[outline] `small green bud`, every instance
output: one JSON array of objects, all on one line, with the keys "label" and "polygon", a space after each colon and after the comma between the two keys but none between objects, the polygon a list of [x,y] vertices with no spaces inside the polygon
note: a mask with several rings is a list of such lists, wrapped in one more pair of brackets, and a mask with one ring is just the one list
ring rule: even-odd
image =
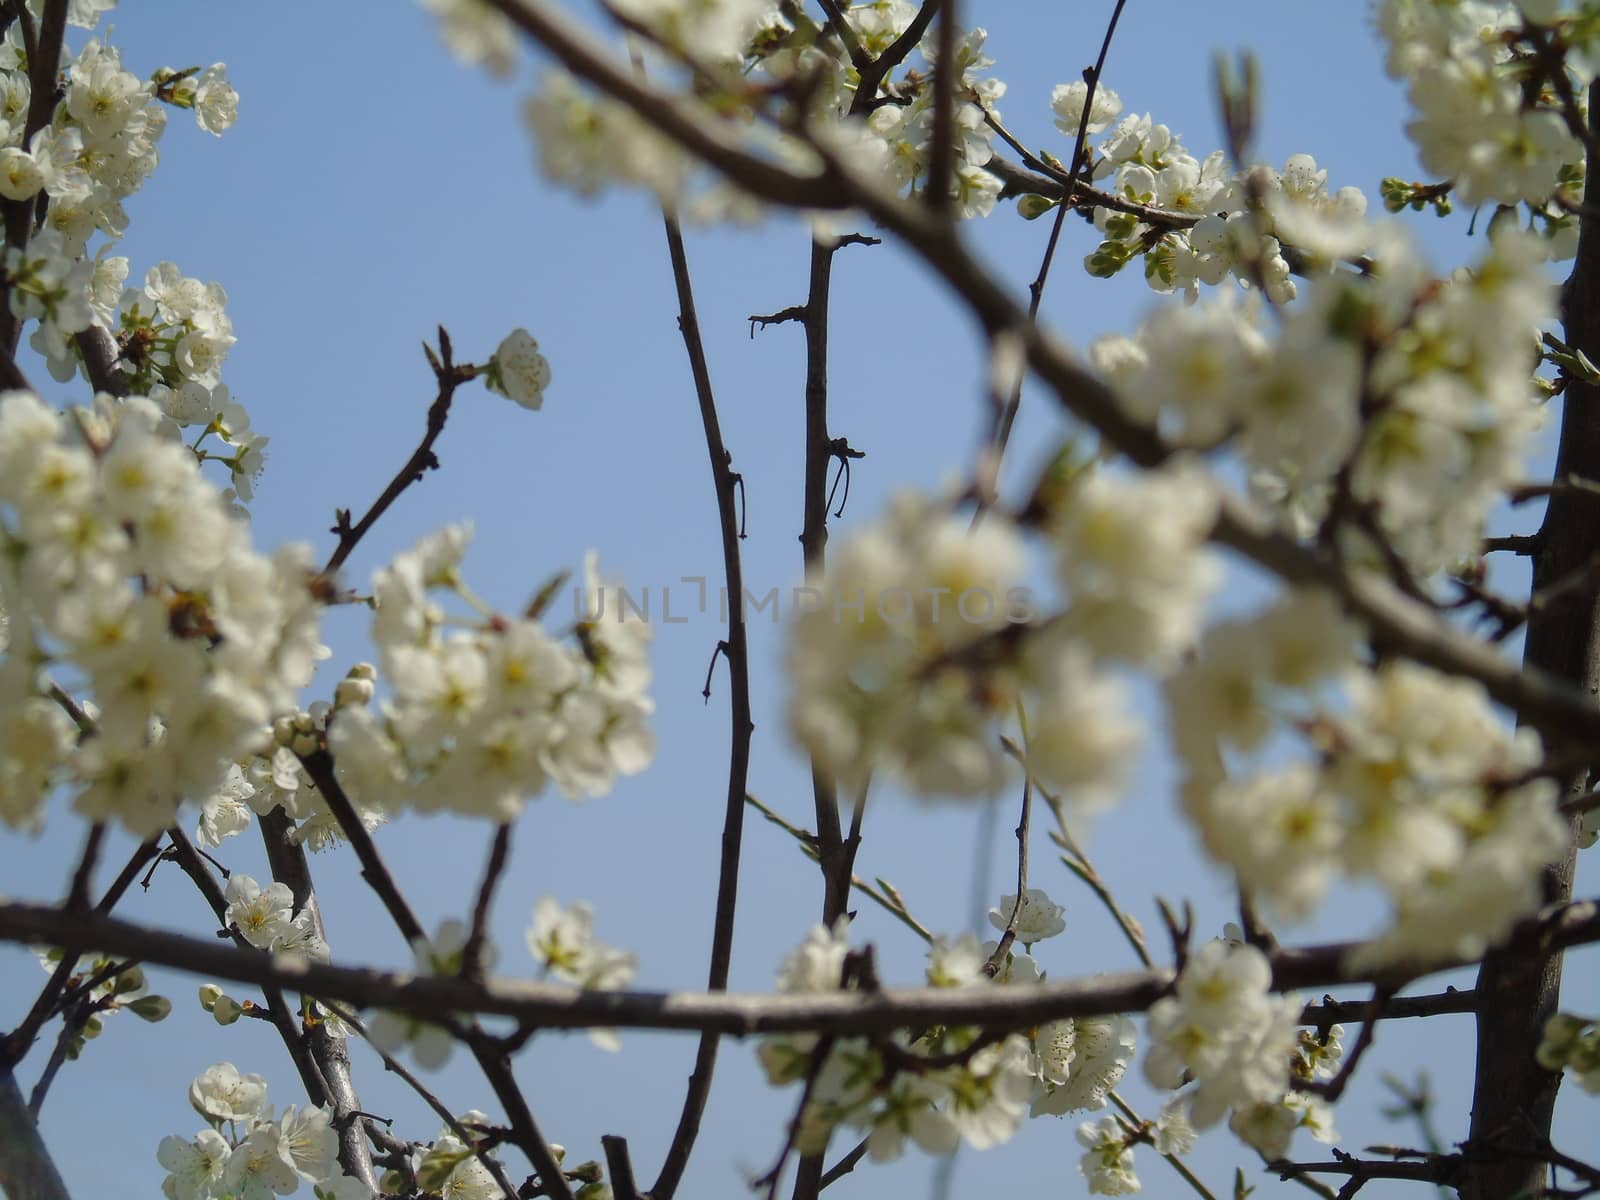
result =
[{"label": "small green bud", "polygon": [[224,996],[223,990],[217,985],[213,983],[208,983],[201,986],[198,993],[201,1006],[206,1012],[211,1012],[216,1002]]},{"label": "small green bud", "polygon": [[219,1025],[226,1026],[233,1024],[238,1020],[242,1010],[239,1004],[229,996],[223,995],[215,1001],[211,1010],[214,1018]]},{"label": "small green bud", "polygon": [[1056,207],[1056,201],[1044,196],[1030,193],[1020,197],[1017,206],[1018,213],[1025,220],[1034,220]]},{"label": "small green bud", "polygon": [[162,1021],[171,1013],[172,1004],[165,996],[149,995],[136,1000],[127,1006],[135,1015],[148,1022],[154,1023]]},{"label": "small green bud", "polygon": [[146,978],[141,968],[134,966],[129,968],[116,977],[113,986],[114,993],[120,995],[140,991],[146,987]]}]

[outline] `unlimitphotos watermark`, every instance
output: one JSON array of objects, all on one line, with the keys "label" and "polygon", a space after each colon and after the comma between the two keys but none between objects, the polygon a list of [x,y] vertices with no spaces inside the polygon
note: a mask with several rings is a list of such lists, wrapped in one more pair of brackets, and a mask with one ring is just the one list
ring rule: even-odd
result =
[{"label": "unlimitphotos watermark", "polygon": [[[998,593],[988,588],[970,587],[957,592],[947,587],[857,589],[854,594],[796,584],[786,589],[773,586],[761,594],[744,587],[738,600],[740,615],[747,623],[764,616],[774,624],[812,613],[826,613],[836,624],[852,620],[864,625],[870,618],[889,624],[958,620],[973,625],[992,626],[996,621],[1029,622],[1037,616],[1032,589],[1018,585]],[[669,625],[684,624],[715,611],[718,622],[729,623],[731,598],[727,587],[711,588],[705,576],[682,576],[673,584],[633,586],[601,585],[590,594],[581,585],[572,589],[574,619],[582,623],[638,621]]]}]

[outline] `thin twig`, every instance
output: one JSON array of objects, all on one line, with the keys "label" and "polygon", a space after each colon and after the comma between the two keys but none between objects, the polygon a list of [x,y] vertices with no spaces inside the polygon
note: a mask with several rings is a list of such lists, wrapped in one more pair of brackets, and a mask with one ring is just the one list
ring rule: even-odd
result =
[{"label": "thin twig", "polygon": [[325,750],[302,757],[301,762],[356,854],[362,868],[362,877],[377,895],[409,946],[427,940],[424,929],[404,897],[334,772],[332,758]]},{"label": "thin twig", "polygon": [[869,1138],[863,1138],[858,1144],[841,1157],[835,1165],[824,1172],[818,1183],[818,1190],[821,1191],[853,1171],[856,1166],[867,1153],[869,1142]]},{"label": "thin twig", "polygon": [[[284,987],[296,986],[280,979],[256,978],[240,981],[255,983],[262,988],[270,1018],[300,1076],[310,1102],[318,1106],[330,1103],[328,1084],[311,1054],[301,1030],[284,995]],[[219,924],[224,923],[227,904],[224,893],[187,837],[177,826],[168,829],[173,859],[200,891]],[[250,945],[236,927],[230,927],[227,931],[242,957],[269,958]],[[151,958],[146,954],[131,954],[142,961]],[[116,951],[116,946],[100,946],[101,951]],[[212,942],[210,949],[223,949]],[[220,974],[201,970],[202,974]]]},{"label": "thin twig", "polygon": [[[1209,1189],[1178,1156],[1164,1152],[1161,1156],[1204,1200],[1216,1200],[1215,1195]],[[1150,1124],[1135,1111],[1120,1094],[1113,1090],[1108,1093],[1108,1097],[1124,1116],[1142,1131],[1148,1131]]]},{"label": "thin twig", "polygon": [[509,1200],[517,1200],[518,1191],[500,1163],[478,1147],[476,1138],[461,1125],[451,1110],[401,1062],[373,1041],[364,1023],[352,1012],[332,1003],[319,1001],[322,1006],[356,1032],[380,1058],[386,1070],[395,1074],[439,1117],[447,1128],[472,1151]]},{"label": "thin twig", "polygon": [[1350,1052],[1344,1056],[1339,1071],[1331,1080],[1309,1082],[1303,1085],[1303,1090],[1319,1095],[1332,1104],[1342,1095],[1360,1062],[1375,1040],[1378,1019],[1386,1006],[1393,998],[1396,987],[1380,984],[1374,987],[1372,996],[1363,1010],[1360,1030]]},{"label": "thin twig", "polygon": [[73,875],[65,906],[71,910],[88,907],[93,874],[106,833],[105,822],[95,822],[90,827],[78,865]]},{"label": "thin twig", "polygon": [[[800,1096],[791,1119],[786,1126],[785,1137],[777,1160],[771,1169],[754,1181],[753,1186],[765,1188],[766,1200],[775,1200],[784,1169],[790,1156],[795,1150],[805,1112],[810,1103],[822,1068],[834,1044],[832,1035],[819,1038],[813,1049]],[[796,1179],[796,1193],[805,1188],[815,1191],[820,1189],[821,1173],[819,1169],[814,1180]],[[821,1158],[819,1154],[803,1156],[802,1162]]]},{"label": "thin twig", "polygon": [[475,904],[470,934],[463,951],[461,972],[469,978],[482,975],[482,955],[486,940],[493,894],[508,861],[511,824],[506,822],[498,825]]},{"label": "thin twig", "polygon": [[995,949],[981,968],[984,975],[992,979],[999,971],[1016,939],[1018,925],[1027,900],[1029,839],[1033,792],[1032,773],[1025,771],[1020,817],[1015,832],[1018,848],[1017,885],[1015,902]]},{"label": "thin twig", "polygon": [[[0,1044],[0,1069],[14,1066],[25,1057],[43,1026],[57,1010],[58,1001],[70,981],[81,954],[68,949],[22,1021]],[[156,856],[159,836],[142,842],[96,906],[96,912],[109,913],[129,888],[147,863]]]},{"label": "thin twig", "polygon": [[[724,443],[696,308],[682,233],[675,215],[662,211],[679,310],[679,324],[690,365],[711,470],[719,521],[727,594],[732,598],[722,651],[728,667],[730,694],[730,745],[712,941],[707,987],[712,993],[726,988],[730,970],[751,740],[753,726],[749,681],[749,660],[742,600],[744,591],[732,458]],[[671,1200],[680,1182],[698,1134],[715,1067],[719,1037],[708,1031],[702,1036],[676,1128],[655,1183],[649,1188],[653,1200]]]},{"label": "thin twig", "polygon": [[[926,942],[932,942],[932,933],[912,915],[895,889],[883,879],[878,880],[878,889],[857,875],[852,874],[850,881],[852,887],[879,905],[904,924]],[[815,862],[817,858],[817,839],[810,832],[791,823],[751,794],[746,793],[747,802],[757,809],[770,822],[787,832],[797,840],[803,852]]]},{"label": "thin twig", "polygon": [[421,481],[426,472],[440,466],[432,448],[444,429],[456,389],[474,376],[470,370],[456,366],[453,362],[451,340],[441,325],[438,330],[439,348],[437,356],[431,348],[424,346],[437,383],[436,396],[429,409],[423,438],[411,455],[359,521],[351,526],[349,509],[336,510],[336,522],[331,531],[337,535],[338,542],[322,570],[323,577],[331,577],[346,560],[373,525],[408,487]]}]

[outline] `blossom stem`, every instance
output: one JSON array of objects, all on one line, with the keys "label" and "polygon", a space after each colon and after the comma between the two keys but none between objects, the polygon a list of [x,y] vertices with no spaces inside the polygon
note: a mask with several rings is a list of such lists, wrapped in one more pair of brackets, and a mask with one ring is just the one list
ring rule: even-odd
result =
[{"label": "blossom stem", "polygon": [[[1209,1189],[1178,1156],[1168,1153],[1161,1155],[1186,1182],[1205,1200],[1216,1200],[1215,1196]],[[1149,1124],[1113,1089],[1108,1094],[1109,1098],[1127,1120],[1140,1130],[1148,1130]]]}]

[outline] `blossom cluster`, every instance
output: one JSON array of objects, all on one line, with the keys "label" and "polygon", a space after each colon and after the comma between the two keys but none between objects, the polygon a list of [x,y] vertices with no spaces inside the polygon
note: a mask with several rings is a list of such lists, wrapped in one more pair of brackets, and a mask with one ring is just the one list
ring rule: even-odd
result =
[{"label": "blossom cluster", "polygon": [[1477,553],[1487,512],[1522,475],[1524,461],[1543,416],[1531,374],[1538,363],[1538,326],[1554,317],[1556,296],[1537,241],[1507,229],[1490,238],[1476,265],[1443,282],[1432,275],[1410,242],[1395,226],[1352,226],[1356,243],[1382,243],[1381,270],[1320,274],[1305,301],[1284,311],[1272,330],[1263,327],[1257,309],[1228,300],[1158,311],[1133,338],[1110,336],[1095,343],[1093,358],[1111,380],[1128,411],[1182,444],[1208,448],[1227,443],[1253,471],[1256,491],[1279,505],[1298,532],[1309,534],[1337,522],[1352,558],[1377,563],[1372,536],[1380,536],[1422,577]]},{"label": "blossom cluster", "polygon": [[1215,488],[1190,463],[1133,476],[1079,465],[1049,482],[1030,521],[1045,534],[1065,601],[1058,613],[1030,622],[1031,608],[1007,601],[1025,593],[1026,554],[1019,525],[994,512],[973,529],[932,498],[906,493],[895,500],[883,521],[859,530],[832,555],[819,592],[832,599],[798,615],[791,628],[789,720],[796,739],[852,789],[880,771],[921,794],[967,796],[991,793],[1005,782],[1013,765],[996,729],[1025,709],[1023,758],[1037,780],[1092,810],[1115,798],[1141,738],[1112,665],[1130,664],[1168,671],[1197,636],[1204,603],[1220,579],[1220,570],[1204,548],[1217,512]]},{"label": "blossom cluster", "polygon": [[200,473],[199,463],[152,401],[139,397],[62,414],[24,391],[0,394],[0,525],[8,550],[0,566],[0,603],[6,615],[5,656],[0,669],[0,818],[13,827],[37,827],[51,788],[70,785],[77,810],[92,820],[118,822],[140,839],[171,825],[181,799],[203,802],[226,787],[234,764],[253,750],[270,719],[291,707],[323,651],[309,547],[288,545],[268,557],[253,548],[247,528]]},{"label": "blossom cluster", "polygon": [[[1559,21],[1555,3],[1457,3],[1438,0],[1384,0],[1378,7],[1377,26],[1388,44],[1387,67],[1391,76],[1404,81],[1415,116],[1406,128],[1428,172],[1451,181],[1464,202],[1542,205],[1562,182],[1563,167],[1583,162],[1583,146],[1568,128],[1553,79],[1541,77],[1545,61],[1528,31],[1542,43],[1553,36],[1594,34],[1580,22]],[[1569,49],[1562,40],[1556,70],[1572,74],[1569,85],[1581,96],[1594,73],[1592,42],[1582,41]]]},{"label": "blossom cluster", "polygon": [[1270,995],[1271,967],[1260,950],[1247,944],[1216,939],[1200,947],[1186,962],[1173,994],[1158,1000],[1148,1013],[1150,1050],[1144,1061],[1145,1076],[1155,1087],[1183,1089],[1188,1118],[1197,1129],[1209,1128],[1231,1112],[1230,1130],[1269,1158],[1284,1157],[1295,1128],[1307,1128],[1318,1141],[1337,1141],[1327,1104],[1314,1095],[1291,1086],[1292,1078],[1304,1082],[1332,1074],[1340,1058],[1337,1028],[1320,1037],[1297,1030],[1301,1001],[1295,994]]},{"label": "blossom cluster", "polygon": [[1074,640],[1018,637],[1028,627],[1015,622],[1009,600],[1025,579],[1026,557],[1021,535],[1011,521],[993,514],[974,530],[934,499],[908,493],[896,498],[883,521],[858,531],[832,555],[819,591],[837,602],[819,604],[795,618],[790,636],[790,726],[799,741],[830,768],[843,787],[859,792],[874,773],[898,779],[920,794],[967,796],[991,793],[1003,784],[1012,768],[995,730],[1029,698],[1036,698],[1039,716],[1027,750],[1030,767],[1042,780],[1092,804],[1113,796],[1138,736],[1117,682],[1096,670],[1089,654]]},{"label": "blossom cluster", "polygon": [[[782,162],[809,170],[818,169],[817,154],[804,141],[752,120],[754,103],[764,95],[782,95],[803,78],[813,135],[892,188],[918,191],[928,184],[934,120],[935,35],[926,34],[915,49],[922,63],[887,81],[892,103],[869,103],[857,94],[862,80],[844,37],[797,11],[779,10],[765,0],[617,0],[611,15],[650,43],[654,72],[669,77],[685,66],[698,75],[695,91],[711,112],[735,116],[746,125],[751,145]],[[699,186],[693,159],[624,104],[593,93],[569,74],[549,71],[523,109],[546,175],[590,197],[615,184],[647,190],[693,219],[742,218],[759,211],[752,201],[722,184]],[[985,31],[976,27],[958,38],[953,112],[954,153],[947,185],[954,209],[962,217],[986,216],[994,207],[1002,185],[984,166],[991,156],[991,118],[1006,85],[982,73],[994,62],[983,54]],[[515,58],[510,24],[481,0],[425,0],[440,19],[442,37],[460,60],[504,76]],[[908,0],[871,0],[840,6],[840,18],[854,47],[875,58],[907,32],[919,10]]]},{"label": "blossom cluster", "polygon": [[[990,1036],[976,1028],[936,1028],[913,1038],[901,1033],[879,1039],[796,1034],[768,1037],[757,1050],[769,1082],[778,1086],[810,1079],[809,1099],[800,1121],[799,1146],[804,1152],[820,1152],[836,1127],[845,1126],[866,1132],[868,1153],[877,1162],[900,1157],[908,1139],[930,1153],[949,1154],[962,1142],[979,1149],[1009,1141],[1025,1118],[1103,1108],[1134,1054],[1135,1030],[1127,1017],[1063,1019],[1043,1025],[1026,1035]],[[999,942],[982,943],[970,933],[954,940],[938,936],[930,943],[926,976],[929,986],[955,988],[1038,985],[1045,976],[1031,953],[999,952]],[[841,918],[831,929],[818,926],[784,959],[778,974],[778,990],[792,994],[864,987],[859,957],[850,952],[848,918]],[[1061,931],[1060,910],[1038,889],[1028,892],[1018,924],[1018,940],[1027,946]],[[990,913],[992,924],[1004,928],[1017,901],[1013,894]]]},{"label": "blossom cluster", "polygon": [[1562,1011],[1547,1020],[1536,1056],[1538,1063],[1547,1070],[1569,1072],[1580,1087],[1590,1095],[1600,1095],[1600,1022]]},{"label": "blossom cluster", "polygon": [[189,1139],[174,1134],[161,1139],[156,1158],[169,1173],[161,1186],[168,1200],[265,1200],[294,1193],[306,1182],[317,1200],[372,1200],[372,1191],[356,1178],[346,1175],[337,1160],[339,1142],[331,1107],[289,1106],[279,1113],[266,1103],[267,1083],[261,1075],[241,1074],[231,1062],[212,1065],[191,1083],[189,1102],[209,1126]]},{"label": "blossom cluster", "polygon": [[[520,618],[494,613],[466,588],[459,569],[471,534],[467,526],[452,526],[430,536],[375,573],[372,634],[380,654],[378,680],[390,690],[376,706],[353,701],[372,697],[372,688],[350,689],[351,703],[340,705],[328,720],[327,740],[341,780],[357,801],[390,814],[408,808],[513,819],[526,801],[553,782],[568,798],[605,794],[618,776],[643,771],[654,754],[650,700],[649,624],[624,606],[605,604],[607,591],[592,553],[584,561],[585,593],[595,605],[575,624],[570,640],[559,640],[536,620],[549,591]],[[449,619],[433,595],[451,593],[478,611],[477,620]]]},{"label": "blossom cluster", "polygon": [[234,871],[230,877],[225,893],[227,904],[223,919],[226,926],[236,929],[252,946],[275,953],[316,960],[327,960],[328,948],[317,932],[314,911],[306,905],[296,911],[293,894],[287,885],[276,881],[264,888],[252,877]]},{"label": "blossom cluster", "polygon": [[[208,394],[219,386],[218,368],[233,340],[220,287],[182,279],[169,263],[152,271],[143,296],[132,290],[118,297],[128,273],[128,259],[109,253],[128,226],[123,202],[140,188],[159,162],[157,147],[167,124],[165,105],[192,110],[201,129],[219,135],[235,122],[238,99],[222,63],[181,71],[163,67],[146,81],[124,68],[118,50],[107,41],[89,39],[74,55],[63,46],[64,95],[46,126],[35,129],[29,123],[31,90],[21,22],[12,22],[0,43],[0,195],[11,201],[45,200],[43,227],[24,246],[8,248],[4,262],[13,317],[38,323],[30,340],[58,380],[71,379],[83,362],[73,337],[97,325],[116,340],[131,392],[155,396],[157,382],[177,392],[191,386],[181,404],[220,410],[227,402],[226,391],[213,402]],[[89,4],[74,9],[73,23],[92,29],[103,6]],[[106,239],[91,258],[87,246],[98,232]]]},{"label": "blossom cluster", "polygon": [[[1276,304],[1295,298],[1297,290],[1283,244],[1304,221],[1350,221],[1364,215],[1368,201],[1359,189],[1347,186],[1329,194],[1326,174],[1309,154],[1292,155],[1280,171],[1263,166],[1230,171],[1220,149],[1199,161],[1176,134],[1148,114],[1126,116],[1103,138],[1091,157],[1090,178],[1101,181],[1118,203],[1094,208],[1093,218],[1104,239],[1085,259],[1086,271],[1101,278],[1117,274],[1136,257],[1143,257],[1145,280],[1158,293],[1176,292],[1192,303],[1201,284],[1215,285],[1230,277],[1261,290]],[[1085,98],[1083,84],[1057,86],[1053,103],[1059,127],[1075,137]],[[1113,90],[1097,88],[1088,131],[1103,129],[1122,109],[1121,99]],[[1045,211],[1035,197],[1027,197],[1021,210],[1031,218]]]},{"label": "blossom cluster", "polygon": [[[263,816],[278,810],[291,822],[285,832],[286,841],[317,853],[345,842],[344,833],[303,761],[323,748],[328,717],[334,706],[318,700],[307,709],[280,714],[261,732],[247,754],[229,769],[220,788],[202,800],[196,841],[211,848],[250,827],[252,813]],[[336,703],[366,703],[372,698],[375,667],[358,662],[337,686]],[[382,808],[358,799],[351,806],[369,834],[387,819]]]},{"label": "blossom cluster", "polygon": [[[1176,746],[1188,775],[1183,788],[1184,805],[1212,857],[1233,869],[1242,888],[1288,920],[1309,917],[1338,876],[1375,882],[1388,894],[1395,916],[1390,927],[1363,952],[1372,962],[1425,962],[1480,955],[1540,904],[1539,869],[1561,853],[1571,837],[1556,808],[1557,788],[1537,772],[1544,754],[1536,731],[1508,729],[1495,714],[1481,685],[1397,659],[1370,668],[1354,662],[1354,632],[1326,598],[1295,594],[1258,617],[1220,623],[1207,632],[1194,659],[1170,680],[1167,689]],[[1278,728],[1297,728],[1309,744],[1311,759],[1234,774],[1227,765],[1266,748]]]},{"label": "blossom cluster", "polygon": [[[526,936],[527,946],[542,976],[572,983],[584,989],[608,990],[626,987],[636,975],[638,958],[631,952],[608,946],[593,935],[593,910],[586,901],[564,907],[548,895],[537,902]],[[394,1056],[407,1049],[418,1064],[430,1070],[442,1067],[449,1060],[460,1026],[455,1018],[439,1021],[384,1009],[372,1015],[366,1033],[373,1045]],[[467,925],[457,919],[442,921],[433,937],[414,940],[412,948],[417,971],[423,975],[458,976],[469,970],[466,958],[472,935]],[[498,960],[498,950],[485,935],[477,949],[472,972],[488,973]],[[590,1040],[602,1049],[616,1051],[621,1043],[612,1029],[596,1029],[589,1032]]]}]

